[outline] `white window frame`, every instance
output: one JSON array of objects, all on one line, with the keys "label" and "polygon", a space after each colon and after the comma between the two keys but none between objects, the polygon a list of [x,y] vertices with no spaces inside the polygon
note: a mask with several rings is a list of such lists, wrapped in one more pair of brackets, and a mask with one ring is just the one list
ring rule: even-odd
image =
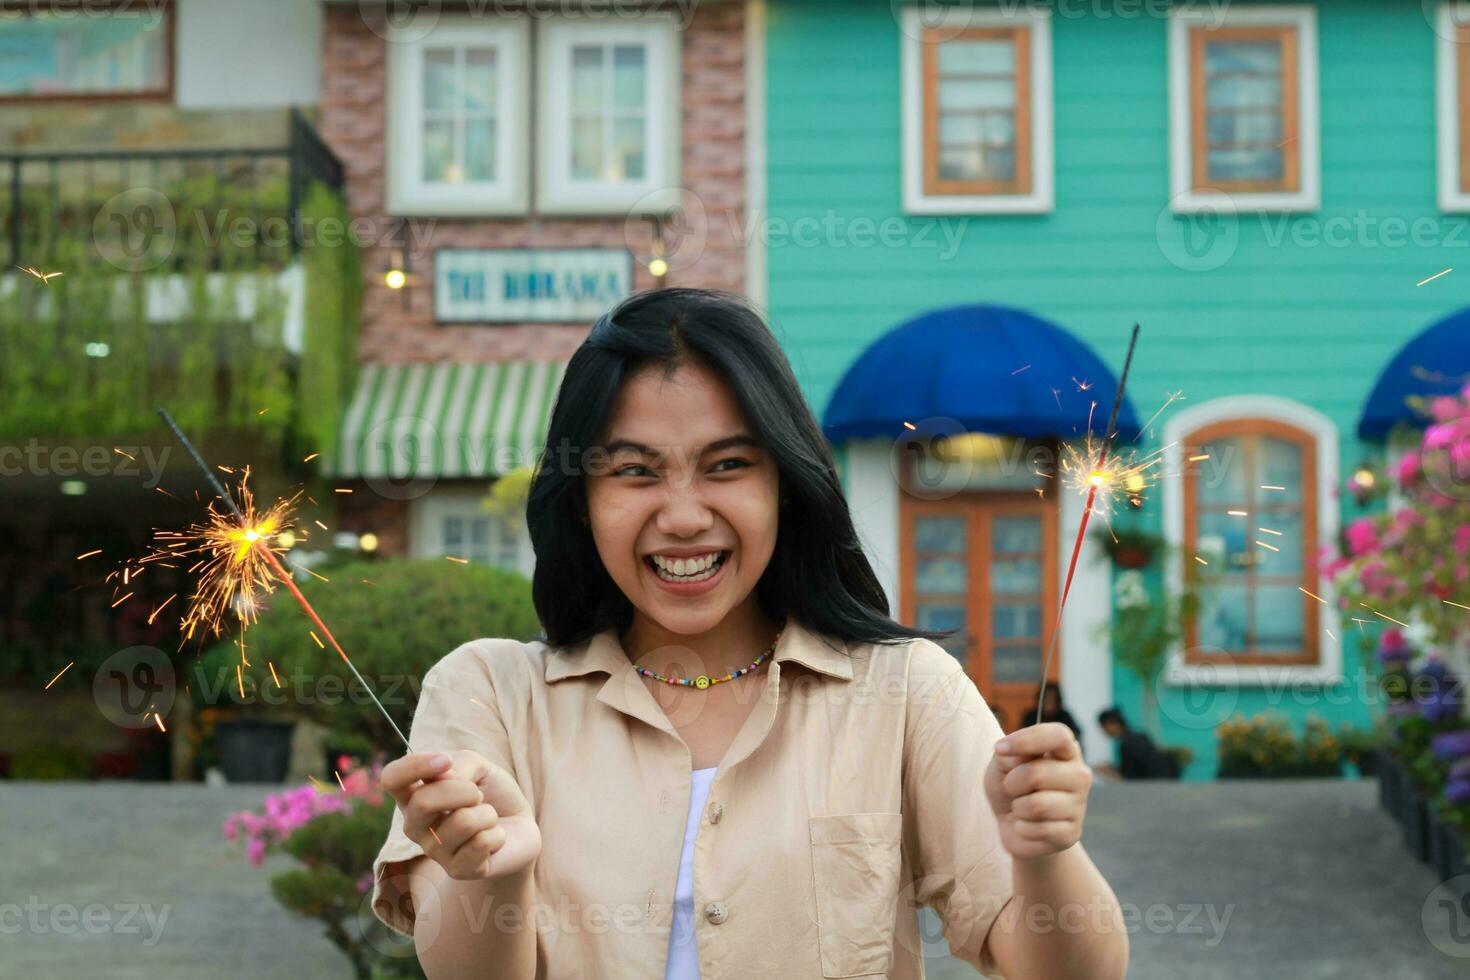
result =
[{"label": "white window frame", "polygon": [[488,494],[488,483],[477,482],[473,485],[448,486],[441,484],[428,493],[411,501],[409,554],[414,558],[423,559],[443,558],[447,553],[442,546],[443,520],[448,517],[491,517],[493,529],[499,522],[502,534],[513,534],[516,554],[514,570],[529,577],[534,567],[534,553],[526,529],[513,530],[483,509],[483,502]]},{"label": "white window frame", "polygon": [[[652,12],[610,24],[606,19],[572,15],[539,17],[537,27],[538,79],[538,128],[537,209],[545,214],[587,214],[664,213],[680,205],[680,147],[681,39],[675,14]],[[643,45],[647,53],[647,106],[648,138],[645,175],[641,181],[609,182],[576,181],[571,177],[570,50],[577,43],[615,44],[627,43]]]},{"label": "white window frame", "polygon": [[[425,34],[416,26],[389,35],[387,46],[387,146],[385,151],[386,209],[392,215],[467,216],[521,214],[527,212],[529,159],[528,113],[525,94],[529,89],[529,26],[525,18],[456,17],[444,16]],[[498,94],[496,112],[496,181],[452,184],[430,184],[421,180],[423,65],[424,49],[447,45],[493,46],[497,49]]]},{"label": "white window frame", "polygon": [[1470,192],[1461,190],[1462,155],[1460,149],[1460,119],[1463,108],[1460,103],[1459,68],[1459,47],[1455,41],[1458,25],[1470,23],[1470,3],[1452,2],[1441,4],[1436,14],[1436,86],[1438,204],[1441,211],[1451,213],[1470,213]]},{"label": "white window frame", "polygon": [[[1025,3],[1012,9],[978,10],[966,5],[937,10],[909,6],[901,13],[901,176],[904,212],[922,215],[1048,213],[1054,208],[1053,80],[1050,11]],[[924,126],[922,37],[926,27],[1027,27],[1029,42],[1030,154],[1031,190],[1024,194],[931,195],[924,193]]]},{"label": "white window frame", "polygon": [[[1171,594],[1179,595],[1184,579],[1184,509],[1183,474],[1186,463],[1182,442],[1188,434],[1208,425],[1240,418],[1265,419],[1280,422],[1311,434],[1317,455],[1317,544],[1337,541],[1340,514],[1334,491],[1339,485],[1339,434],[1336,425],[1324,414],[1294,401],[1270,395],[1240,395],[1214,399],[1177,412],[1165,423],[1162,439],[1165,446],[1162,471],[1168,475],[1162,485],[1165,538],[1169,546],[1164,574]],[[1182,645],[1170,651],[1163,675],[1164,683],[1175,686],[1230,684],[1239,686],[1268,685],[1292,681],[1333,682],[1341,679],[1342,665],[1341,627],[1335,592],[1319,572],[1316,594],[1327,600],[1318,613],[1318,664],[1251,664],[1231,665],[1186,663]]]},{"label": "white window frame", "polygon": [[[1315,7],[1304,5],[1248,6],[1228,4],[1217,9],[1214,5],[1197,5],[1169,10],[1168,34],[1169,139],[1171,180],[1171,208],[1174,213],[1224,212],[1290,212],[1313,211],[1320,207],[1320,168],[1319,79]],[[1301,187],[1295,192],[1248,192],[1199,191],[1193,188],[1192,125],[1190,90],[1190,29],[1201,26],[1210,28],[1226,26],[1294,26],[1298,33],[1298,144]]]}]

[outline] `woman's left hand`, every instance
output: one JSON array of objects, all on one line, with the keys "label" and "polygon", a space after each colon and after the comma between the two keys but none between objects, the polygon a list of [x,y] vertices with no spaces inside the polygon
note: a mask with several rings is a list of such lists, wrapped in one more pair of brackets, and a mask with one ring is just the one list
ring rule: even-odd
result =
[{"label": "woman's left hand", "polygon": [[1020,729],[998,741],[985,777],[985,791],[998,821],[1003,845],[1012,856],[1023,858],[1043,857],[1062,851],[1081,839],[1086,803],[1092,780],[1092,770],[1083,759],[1079,743],[1068,727],[1059,722],[1046,722]]}]

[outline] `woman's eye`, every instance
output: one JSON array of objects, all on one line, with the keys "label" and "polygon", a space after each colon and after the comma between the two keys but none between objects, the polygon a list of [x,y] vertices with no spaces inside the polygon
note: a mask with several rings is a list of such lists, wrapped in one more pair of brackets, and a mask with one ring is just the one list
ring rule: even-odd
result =
[{"label": "woman's eye", "polygon": [[645,470],[648,468],[642,464],[630,464],[617,469],[614,475],[643,475],[641,474],[629,474],[629,470]]},{"label": "woman's eye", "polygon": [[719,467],[727,463],[734,463],[740,468],[747,468],[750,464],[743,459],[735,458],[731,458],[729,459],[723,460],[716,464],[715,468],[717,471]]}]

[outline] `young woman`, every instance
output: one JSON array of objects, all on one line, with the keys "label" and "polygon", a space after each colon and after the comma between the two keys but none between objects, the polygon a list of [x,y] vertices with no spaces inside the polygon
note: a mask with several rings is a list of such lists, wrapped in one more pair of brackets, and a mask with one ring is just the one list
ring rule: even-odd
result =
[{"label": "young woman", "polygon": [[429,977],[772,978],[921,977],[924,948],[915,908],[932,906],[954,953],[985,973],[1010,978],[1123,978],[1129,945],[1114,895],[1079,842],[1091,775],[1067,726],[1049,722],[1006,737],[961,665],[927,634],[890,620],[885,596],[859,544],[827,444],[775,339],[759,316],[736,296],[693,288],[639,293],[600,319],[568,365],[528,500],[527,522],[537,557],[532,593],[546,636],[531,641],[485,638],[462,644],[427,672],[411,729],[411,752],[385,766],[382,783],[399,805],[374,869],[373,910],[390,927],[411,935]]}]

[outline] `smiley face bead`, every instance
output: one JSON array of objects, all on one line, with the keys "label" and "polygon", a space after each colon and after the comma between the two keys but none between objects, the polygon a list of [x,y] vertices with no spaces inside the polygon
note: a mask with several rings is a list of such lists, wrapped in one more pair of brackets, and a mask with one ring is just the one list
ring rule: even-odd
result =
[{"label": "smiley face bead", "polygon": [[694,686],[699,689],[705,689],[709,687],[711,683],[711,678],[707,675],[701,674],[694,679]]}]

